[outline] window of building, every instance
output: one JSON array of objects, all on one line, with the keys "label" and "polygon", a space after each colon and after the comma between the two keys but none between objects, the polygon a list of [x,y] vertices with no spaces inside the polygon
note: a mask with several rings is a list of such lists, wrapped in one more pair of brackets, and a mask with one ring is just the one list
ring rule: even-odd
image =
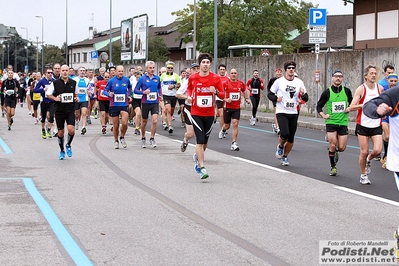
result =
[{"label": "window of building", "polygon": [[188,58],[186,59],[190,60],[194,59],[193,50],[193,48],[188,48]]},{"label": "window of building", "polygon": [[77,63],[80,63],[80,53],[77,53]]},{"label": "window of building", "polygon": [[86,53],[82,53],[83,59],[82,57],[82,62],[85,63],[87,62],[87,53],[85,52]]},{"label": "window of building", "polygon": [[73,53],[73,62],[76,63],[76,53]]}]

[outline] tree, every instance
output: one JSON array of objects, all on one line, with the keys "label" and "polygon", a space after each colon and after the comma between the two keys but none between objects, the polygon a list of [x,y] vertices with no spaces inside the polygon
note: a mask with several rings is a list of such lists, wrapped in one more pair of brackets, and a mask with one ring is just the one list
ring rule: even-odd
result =
[{"label": "tree", "polygon": [[151,36],[150,38],[149,36],[148,47],[148,59],[155,62],[166,62],[169,58],[170,53],[166,44],[163,39],[158,36]]},{"label": "tree", "polygon": [[[314,5],[297,0],[218,0],[218,56],[224,57],[229,55],[228,46],[232,45],[249,44],[281,44],[283,53],[290,53],[299,47],[299,44],[289,40],[289,32],[296,29],[300,32],[306,30],[308,18],[308,9]],[[197,49],[201,52],[208,52],[213,53],[214,31],[214,21],[213,16],[214,4],[212,0],[199,0],[197,7]],[[182,10],[173,12],[179,22],[178,30],[182,36],[186,36],[184,40],[187,42],[192,40],[192,36],[186,33],[191,33],[193,28],[193,5],[189,4]]]},{"label": "tree", "polygon": [[[45,68],[50,67],[51,67],[56,63],[58,63],[62,65],[65,64],[65,52],[58,47],[59,46],[51,45],[45,45],[43,48],[44,60]],[[41,58],[41,53],[39,53],[39,59]],[[41,61],[39,60],[39,65],[41,65]]]}]

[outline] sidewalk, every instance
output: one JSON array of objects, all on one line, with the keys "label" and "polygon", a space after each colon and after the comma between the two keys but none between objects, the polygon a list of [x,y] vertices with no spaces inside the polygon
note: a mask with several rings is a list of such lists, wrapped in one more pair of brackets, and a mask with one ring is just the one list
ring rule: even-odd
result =
[{"label": "sidewalk", "polygon": [[[320,130],[325,131],[325,120],[319,116],[316,119],[313,114],[313,116],[309,116],[301,115],[300,113],[298,120],[298,127],[302,127],[312,129],[316,129]],[[258,109],[257,116],[258,122],[265,123],[272,123],[274,115],[273,113],[269,113],[260,111]],[[241,109],[241,119],[244,121],[249,121],[249,120],[252,116],[251,111],[249,110]],[[350,121],[348,124],[348,129],[349,135],[355,135],[355,129],[356,123]]]}]

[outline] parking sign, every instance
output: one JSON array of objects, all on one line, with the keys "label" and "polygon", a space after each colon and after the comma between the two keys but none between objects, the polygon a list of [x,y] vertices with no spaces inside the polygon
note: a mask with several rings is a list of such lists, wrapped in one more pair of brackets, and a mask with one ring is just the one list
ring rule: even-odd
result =
[{"label": "parking sign", "polygon": [[327,11],[326,9],[310,8],[309,11],[309,25],[312,26],[326,26],[327,18]]},{"label": "parking sign", "polygon": [[327,10],[325,9],[312,8],[310,9],[309,10],[309,43],[326,43],[327,17]]}]

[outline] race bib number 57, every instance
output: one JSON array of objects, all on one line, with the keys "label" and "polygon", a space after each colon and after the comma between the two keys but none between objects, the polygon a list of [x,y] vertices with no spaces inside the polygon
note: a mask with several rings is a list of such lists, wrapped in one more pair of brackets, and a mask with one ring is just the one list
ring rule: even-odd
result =
[{"label": "race bib number 57", "polygon": [[198,107],[212,107],[213,101],[212,96],[197,96],[197,100],[196,102]]}]

